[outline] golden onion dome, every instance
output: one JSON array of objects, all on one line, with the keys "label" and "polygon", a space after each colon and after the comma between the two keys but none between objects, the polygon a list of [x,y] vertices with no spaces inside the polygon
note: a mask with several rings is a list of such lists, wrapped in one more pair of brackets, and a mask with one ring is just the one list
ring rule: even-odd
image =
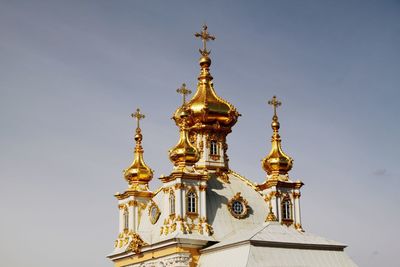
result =
[{"label": "golden onion dome", "polygon": [[143,156],[144,151],[141,144],[143,137],[141,133],[141,130],[139,126],[139,121],[145,117],[140,112],[138,108],[136,112],[131,116],[137,119],[137,126],[135,136],[135,140],[136,144],[134,152],[134,157],[133,161],[129,167],[124,170],[124,176],[127,181],[132,189],[148,189],[148,182],[152,179],[153,175],[153,171],[148,167],[144,161]]},{"label": "golden onion dome", "polygon": [[[238,116],[240,116],[235,107],[231,104],[217,95],[214,89],[212,81],[213,78],[209,72],[209,68],[211,61],[208,56],[202,56],[200,60],[201,72],[198,78],[199,81],[197,87],[197,91],[189,102],[185,106],[189,111],[188,124],[191,126],[198,123],[205,125],[211,125],[218,123],[222,126],[232,127],[236,123]],[[182,107],[181,107],[176,110],[174,117],[175,121],[179,120]]]},{"label": "golden onion dome", "polygon": [[[227,101],[218,96],[215,91],[212,83],[213,78],[210,73],[211,60],[209,56],[211,52],[206,49],[206,42],[215,39],[215,37],[210,35],[207,31],[207,27],[205,24],[201,33],[196,33],[195,36],[201,38],[203,42],[203,49],[199,50],[202,56],[199,61],[201,71],[198,80],[197,88],[196,92],[190,101],[184,106],[189,110],[188,125],[191,126],[200,124],[201,126],[218,124],[227,127],[231,127],[236,123],[238,116],[240,116],[235,107]],[[179,117],[182,107],[181,107],[176,110],[173,117],[178,125]]]},{"label": "golden onion dome", "polygon": [[180,138],[177,144],[169,151],[169,155],[170,159],[174,164],[177,167],[191,166],[195,164],[200,158],[200,156],[196,148],[190,143],[188,135],[188,129],[187,122],[188,112],[182,107],[179,120],[180,124]]},{"label": "golden onion dome", "polygon": [[272,175],[272,180],[280,176],[278,175],[287,175],[292,168],[293,164],[293,159],[284,153],[281,146],[281,139],[279,133],[280,124],[278,120],[278,116],[276,114],[276,107],[281,105],[281,102],[278,101],[275,95],[272,100],[267,103],[274,106],[274,117],[273,115],[271,126],[273,130],[273,134],[271,140],[272,147],[270,152],[262,161],[262,168],[266,171],[268,175]]}]

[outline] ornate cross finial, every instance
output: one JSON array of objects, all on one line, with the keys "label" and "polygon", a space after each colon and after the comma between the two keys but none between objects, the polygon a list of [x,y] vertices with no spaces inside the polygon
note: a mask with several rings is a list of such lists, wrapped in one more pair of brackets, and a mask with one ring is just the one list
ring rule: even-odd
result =
[{"label": "ornate cross finial", "polygon": [[136,119],[137,123],[137,129],[141,128],[140,127],[140,120],[145,118],[145,115],[141,113],[139,108],[137,108],[136,112],[131,114],[132,117]]},{"label": "ornate cross finial", "polygon": [[186,95],[188,95],[192,93],[192,91],[187,88],[185,83],[183,83],[181,87],[176,90],[177,93],[182,94],[183,101],[183,105],[185,105],[186,101]]},{"label": "ornate cross finial", "polygon": [[204,56],[208,56],[209,55],[211,51],[208,51],[206,45],[207,41],[211,40],[215,40],[215,36],[210,35],[207,31],[207,27],[208,28],[206,24],[204,24],[203,27],[202,31],[199,33],[195,33],[195,37],[199,37],[202,39],[203,45],[203,49],[199,49],[200,53]]},{"label": "ornate cross finial", "polygon": [[279,105],[280,107],[282,103],[279,101],[278,101],[276,96],[272,96],[274,97],[272,99],[268,101],[268,104],[273,106],[274,110],[274,117],[278,116],[276,114],[276,110]]}]

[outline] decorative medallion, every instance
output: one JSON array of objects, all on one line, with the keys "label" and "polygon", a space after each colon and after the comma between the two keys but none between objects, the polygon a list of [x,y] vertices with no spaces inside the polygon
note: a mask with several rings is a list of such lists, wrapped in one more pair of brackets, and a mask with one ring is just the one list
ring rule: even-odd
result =
[{"label": "decorative medallion", "polygon": [[149,215],[150,221],[153,225],[154,224],[157,222],[161,212],[160,211],[156,203],[152,202],[152,203],[149,208]]},{"label": "decorative medallion", "polygon": [[239,192],[231,199],[230,199],[227,205],[228,209],[233,217],[238,218],[236,219],[241,219],[245,218],[248,214],[249,207],[248,204],[247,200],[246,200],[242,197],[240,192]]}]

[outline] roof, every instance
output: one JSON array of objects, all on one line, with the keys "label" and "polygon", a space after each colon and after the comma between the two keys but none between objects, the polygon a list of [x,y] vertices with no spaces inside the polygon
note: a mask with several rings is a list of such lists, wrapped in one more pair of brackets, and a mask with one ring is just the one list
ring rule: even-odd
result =
[{"label": "roof", "polygon": [[232,267],[261,266],[269,267],[292,266],[316,266],[333,267],[340,266],[351,267],[356,266],[343,250],[346,246],[344,244],[315,235],[309,233],[301,232],[276,222],[270,222],[251,230],[242,230],[228,237],[219,243],[202,250],[200,259],[199,266],[215,267],[223,265]]},{"label": "roof", "polygon": [[230,236],[219,243],[202,250],[205,251],[209,251],[224,247],[230,246],[242,243],[244,241],[251,241],[253,244],[274,246],[291,247],[302,247],[322,249],[323,248],[336,249],[343,250],[347,245],[328,239],[306,232],[300,232],[292,227],[288,227],[277,222],[267,222],[255,228],[242,230]]}]

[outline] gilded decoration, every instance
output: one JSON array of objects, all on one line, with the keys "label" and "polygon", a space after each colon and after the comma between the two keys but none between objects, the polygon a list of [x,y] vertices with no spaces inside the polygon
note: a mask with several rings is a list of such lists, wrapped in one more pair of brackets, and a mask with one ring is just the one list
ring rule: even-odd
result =
[{"label": "gilded decoration", "polygon": [[148,182],[152,179],[153,175],[153,171],[147,166],[143,159],[143,153],[144,151],[141,144],[143,137],[140,126],[140,120],[146,117],[140,111],[138,108],[135,113],[132,114],[132,117],[136,119],[137,123],[136,132],[134,137],[136,144],[134,152],[134,160],[128,168],[124,170],[124,178],[128,181],[131,190],[148,191]]},{"label": "gilded decoration", "polygon": [[132,251],[137,254],[141,253],[141,248],[146,245],[148,245],[147,243],[143,241],[141,237],[136,233],[127,229],[123,229],[125,230],[119,234],[118,238],[115,242],[115,247],[117,248],[121,248],[127,246],[126,251]]},{"label": "gilded decoration", "polygon": [[296,198],[294,199],[299,198],[300,198],[301,194],[300,192],[293,192],[293,198]]},{"label": "gilded decoration", "polygon": [[128,202],[129,207],[130,206],[135,206],[133,207],[138,206],[138,202],[136,200],[132,200]]},{"label": "gilded decoration", "polygon": [[252,182],[247,178],[243,176],[232,170],[229,170],[229,173],[233,175],[241,180],[246,184],[252,188],[257,191],[258,189],[257,185]]},{"label": "gilded decoration", "polygon": [[277,218],[274,213],[272,207],[271,201],[269,201],[269,212],[266,218],[266,221],[272,222],[273,221],[277,221]]},{"label": "gilded decoration", "polygon": [[294,226],[296,230],[303,232],[304,232],[304,229],[303,229],[301,224],[300,223],[296,223]]},{"label": "gilded decoration", "polygon": [[[223,130],[229,132],[231,127],[236,123],[239,114],[233,105],[228,102],[217,95],[214,89],[212,80],[214,80],[210,73],[211,60],[209,56],[211,51],[207,50],[206,45],[208,41],[215,40],[215,37],[209,34],[207,26],[205,25],[200,33],[196,33],[195,36],[201,38],[204,48],[199,50],[201,55],[199,62],[201,70],[198,79],[197,89],[193,97],[188,102],[185,107],[182,106],[175,111],[174,116],[175,122],[180,116],[179,114],[187,107],[189,111],[188,126],[192,128],[197,132],[202,130],[206,127],[210,127],[219,131]],[[217,128],[213,126],[217,124]]]},{"label": "gilded decoration", "polygon": [[246,200],[242,197],[240,192],[238,192],[234,197],[230,199],[227,205],[228,209],[233,217],[238,218],[236,219],[241,219],[245,218],[248,214],[249,208],[247,200]]},{"label": "gilded decoration", "polygon": [[200,191],[206,191],[207,187],[206,183],[205,185],[200,185],[199,188]]},{"label": "gilded decoration", "polygon": [[262,165],[264,170],[270,175],[269,179],[273,179],[274,180],[279,179],[288,180],[287,174],[291,170],[293,163],[293,159],[284,153],[281,146],[281,139],[279,133],[280,124],[278,118],[276,111],[277,107],[281,105],[281,102],[277,100],[276,96],[272,96],[274,97],[267,103],[273,106],[274,114],[272,120],[271,126],[273,130],[273,134],[271,140],[271,144],[272,146],[270,152],[262,161]]},{"label": "gilded decoration", "polygon": [[148,214],[149,218],[151,223],[154,224],[158,221],[159,218],[161,213],[159,208],[156,203],[152,201],[150,207],[149,205]]},{"label": "gilded decoration", "polygon": [[136,233],[132,233],[131,236],[131,240],[128,247],[127,247],[126,251],[131,251],[137,254],[140,254],[141,252],[142,247],[148,245],[147,243],[143,241],[141,237]]},{"label": "gilded decoration", "polygon": [[224,183],[230,184],[228,183],[230,183],[228,174],[225,172],[227,171],[223,171],[219,168],[217,168],[215,173],[219,180],[223,182]]},{"label": "gilded decoration", "polygon": [[176,190],[181,189],[185,189],[185,185],[182,183],[178,183],[174,185],[174,187]]},{"label": "gilded decoration", "polygon": [[191,234],[196,232],[202,235],[207,235],[211,236],[213,233],[213,229],[211,225],[207,221],[206,217],[198,217],[194,218],[187,216],[184,217],[176,216],[165,219],[163,224],[160,229],[160,235],[167,235],[176,231],[178,231],[187,234]]},{"label": "gilded decoration", "polygon": [[189,110],[186,108],[186,104],[183,104],[178,117],[174,117],[180,129],[180,138],[177,144],[169,152],[169,156],[175,167],[182,171],[184,170],[185,166],[193,166],[200,158],[199,152],[198,152],[196,147],[192,145],[189,139],[188,132],[189,128],[188,123]]}]

